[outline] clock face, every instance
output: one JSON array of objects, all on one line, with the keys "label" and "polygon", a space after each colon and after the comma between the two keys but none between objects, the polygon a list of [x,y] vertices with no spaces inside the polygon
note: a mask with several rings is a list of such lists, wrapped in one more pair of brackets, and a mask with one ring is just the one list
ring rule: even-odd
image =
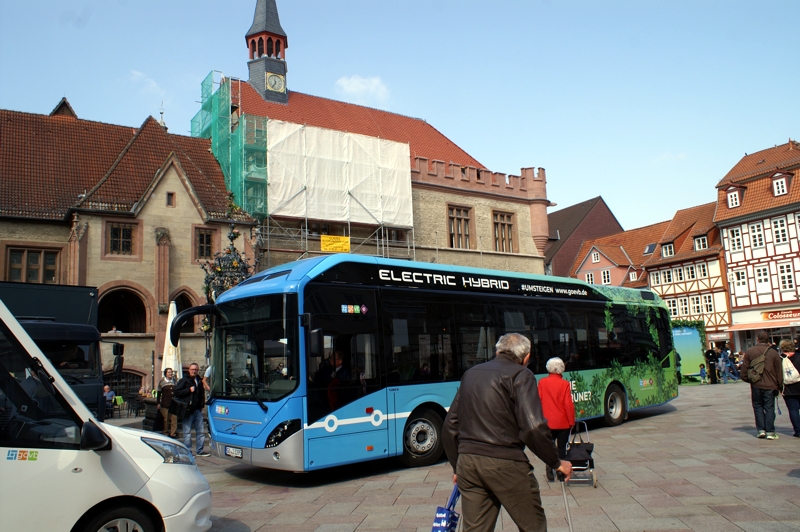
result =
[{"label": "clock face", "polygon": [[266,78],[267,89],[278,92],[284,92],[285,88],[285,82],[283,76],[278,74],[270,73],[266,73],[267,79]]}]

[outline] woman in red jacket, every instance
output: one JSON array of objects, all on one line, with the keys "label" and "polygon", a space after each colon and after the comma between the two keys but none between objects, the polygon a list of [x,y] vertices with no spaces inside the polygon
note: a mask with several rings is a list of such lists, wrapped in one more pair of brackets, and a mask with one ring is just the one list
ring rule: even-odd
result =
[{"label": "woman in red jacket", "polygon": [[[544,416],[547,420],[550,431],[558,449],[559,458],[565,458],[566,452],[566,447],[570,431],[575,422],[575,412],[570,383],[562,378],[565,367],[563,360],[559,358],[552,358],[546,362],[546,369],[549,375],[538,382],[538,390]],[[546,474],[549,481],[554,481],[554,475],[551,469],[547,468]]]}]

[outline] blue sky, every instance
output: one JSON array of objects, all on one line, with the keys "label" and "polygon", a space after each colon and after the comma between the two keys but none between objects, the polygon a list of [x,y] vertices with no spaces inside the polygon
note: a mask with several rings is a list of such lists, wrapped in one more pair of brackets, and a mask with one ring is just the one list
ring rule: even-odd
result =
[{"label": "blue sky", "polygon": [[[743,155],[800,138],[798,42],[793,26],[800,18],[800,1],[653,1],[539,0],[489,2],[474,0],[278,0],[281,23],[288,37],[288,89],[366,105],[426,120],[493,171],[518,175],[520,167],[545,167],[549,198],[561,208],[601,195],[626,230],[670,219],[676,210],[716,200],[714,186]],[[170,132],[187,134],[198,106],[200,81],[212,70],[247,79],[245,34],[251,23],[256,0],[194,1],[117,0],[92,1],[2,0],[0,7],[0,60],[4,81],[0,86],[0,108],[48,114],[64,95],[81,118],[138,127],[149,115],[159,116],[162,100]]]}]

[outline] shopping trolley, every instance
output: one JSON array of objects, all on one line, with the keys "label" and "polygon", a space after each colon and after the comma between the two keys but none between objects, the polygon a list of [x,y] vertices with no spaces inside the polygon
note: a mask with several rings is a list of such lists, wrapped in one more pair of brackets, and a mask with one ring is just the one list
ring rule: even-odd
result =
[{"label": "shopping trolley", "polygon": [[[592,455],[594,448],[594,444],[589,441],[588,424],[584,421],[578,421],[570,431],[567,449],[565,459],[571,463],[573,474],[568,483],[590,482],[595,489],[597,486],[597,476],[594,467],[594,460]],[[583,431],[581,431],[581,425],[583,425]]]}]

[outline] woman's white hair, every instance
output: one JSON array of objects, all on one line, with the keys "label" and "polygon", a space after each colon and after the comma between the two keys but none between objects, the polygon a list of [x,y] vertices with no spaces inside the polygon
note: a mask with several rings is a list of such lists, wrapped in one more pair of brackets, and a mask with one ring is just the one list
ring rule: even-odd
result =
[{"label": "woman's white hair", "polygon": [[546,363],[546,371],[551,374],[557,374],[561,375],[565,370],[565,365],[562,359],[557,357],[549,359]]}]

